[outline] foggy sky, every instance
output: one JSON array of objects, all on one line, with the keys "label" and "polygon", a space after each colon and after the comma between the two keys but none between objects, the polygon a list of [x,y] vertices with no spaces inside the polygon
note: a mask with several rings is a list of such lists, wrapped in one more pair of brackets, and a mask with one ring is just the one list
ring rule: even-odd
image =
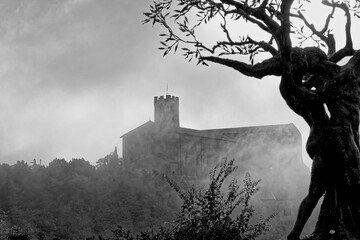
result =
[{"label": "foggy sky", "polygon": [[[308,130],[305,122],[287,107],[278,90],[279,78],[269,77],[259,80],[246,77],[231,69],[213,64],[208,67],[200,67],[193,63],[187,63],[180,54],[163,57],[158,49],[160,29],[141,24],[142,16],[152,1],[142,0],[30,0],[1,0],[0,7],[0,163],[13,163],[17,160],[24,160],[28,162],[35,158],[47,163],[56,158],[84,158],[92,163],[109,153],[117,146],[121,155],[121,141],[120,136],[149,120],[153,120],[153,97],[166,94],[166,85],[169,85],[169,94],[180,97],[180,124],[184,127],[199,129],[222,128],[289,123],[293,122],[301,131],[305,142]],[[305,161],[310,162],[304,153]]]}]

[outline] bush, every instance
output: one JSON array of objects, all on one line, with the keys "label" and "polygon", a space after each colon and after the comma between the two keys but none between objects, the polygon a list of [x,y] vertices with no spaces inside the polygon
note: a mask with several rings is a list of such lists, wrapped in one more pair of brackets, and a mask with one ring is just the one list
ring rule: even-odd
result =
[{"label": "bush", "polygon": [[[197,240],[209,240],[213,239],[230,240],[251,240],[255,239],[268,230],[270,220],[274,217],[274,214],[257,223],[253,223],[254,209],[250,202],[251,196],[259,190],[258,184],[261,180],[253,181],[248,173],[243,181],[244,185],[241,189],[235,178],[228,185],[227,195],[222,193],[222,188],[227,177],[236,170],[233,159],[230,161],[224,160],[221,164],[216,166],[210,174],[210,183],[208,188],[205,192],[192,187],[185,191],[172,179],[167,176],[167,180],[170,185],[177,193],[182,201],[181,209],[177,215],[176,221],[172,224],[162,227],[157,230],[138,233],[133,233],[120,226],[113,232],[116,240],[182,240],[186,239]],[[239,213],[235,214],[235,209],[239,209]]]}]

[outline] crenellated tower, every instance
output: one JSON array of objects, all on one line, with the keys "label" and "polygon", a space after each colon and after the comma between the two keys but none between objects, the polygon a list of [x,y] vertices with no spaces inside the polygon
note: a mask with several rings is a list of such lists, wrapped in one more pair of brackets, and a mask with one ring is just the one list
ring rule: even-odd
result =
[{"label": "crenellated tower", "polygon": [[179,121],[179,98],[174,96],[168,95],[165,96],[155,97],[154,98],[155,122],[156,123],[163,126],[170,127],[178,127],[180,126]]}]

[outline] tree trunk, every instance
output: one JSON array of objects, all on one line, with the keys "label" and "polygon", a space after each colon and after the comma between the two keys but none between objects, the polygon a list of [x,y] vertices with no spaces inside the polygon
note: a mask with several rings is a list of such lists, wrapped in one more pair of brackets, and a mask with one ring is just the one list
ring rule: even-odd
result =
[{"label": "tree trunk", "polygon": [[321,154],[325,180],[325,194],[320,213],[315,229],[314,234],[306,239],[327,239],[340,240],[360,239],[360,209],[359,186],[359,151],[353,141],[352,133],[348,132],[343,133],[343,129],[334,129],[331,126],[324,135],[320,148],[322,148]]},{"label": "tree trunk", "polygon": [[359,134],[360,80],[359,69],[360,71],[360,52],[357,52],[353,57],[332,80],[322,86],[322,97],[330,112],[330,116],[329,123],[325,132],[324,137],[320,143],[320,148],[317,154],[322,160],[327,173],[324,200],[315,230],[316,235],[324,236],[321,239],[360,239],[360,164],[359,141]]},{"label": "tree trunk", "polygon": [[[296,222],[293,230],[288,237],[289,240],[299,239],[300,234],[306,222],[321,196],[324,196],[319,217],[313,234],[305,239],[334,240],[360,240],[360,160],[359,125],[360,93],[360,51],[356,52],[350,61],[345,66],[340,67],[328,61],[320,54],[314,54],[313,49],[296,50],[292,49],[292,56],[293,75],[286,78],[282,77],[280,88],[282,94],[291,109],[303,117],[310,126],[310,133],[307,143],[307,151],[313,162],[309,192],[300,205]],[[312,74],[308,81],[301,82],[306,74]],[[298,61],[314,62],[312,66]],[[304,53],[307,57],[303,58]]]}]

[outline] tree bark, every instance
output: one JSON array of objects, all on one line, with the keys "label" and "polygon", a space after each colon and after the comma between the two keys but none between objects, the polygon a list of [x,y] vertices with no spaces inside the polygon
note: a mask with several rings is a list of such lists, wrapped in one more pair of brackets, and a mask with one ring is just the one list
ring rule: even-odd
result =
[{"label": "tree bark", "polygon": [[[308,194],[300,205],[297,220],[293,230],[287,239],[298,239],[302,229],[320,197],[324,195],[324,199],[314,233],[305,239],[334,240],[360,240],[360,173],[359,128],[360,88],[360,51],[357,51],[347,65],[342,67],[336,66],[324,59],[315,59],[315,54],[307,54],[307,62],[313,61],[314,65],[301,69],[294,67],[292,80],[282,79],[281,91],[290,108],[302,116],[310,126],[310,133],[307,143],[307,151],[313,160],[312,175]],[[308,73],[312,73],[312,83],[305,88],[305,84],[296,84],[294,78],[303,77]],[[307,97],[308,92],[312,93],[317,97],[311,98]],[[293,66],[297,66],[294,60],[302,58],[296,57],[292,61]],[[328,115],[325,109],[325,104],[328,110]]]},{"label": "tree bark", "polygon": [[318,220],[315,230],[315,235],[323,236],[322,239],[360,239],[360,165],[359,142],[359,130],[360,78],[359,72],[360,68],[360,52],[357,52],[352,58],[347,65],[345,65],[335,77],[329,81],[325,82],[320,91],[325,104],[329,107],[330,115],[329,125],[326,129],[324,137],[320,139],[320,148],[316,155],[321,158],[325,168],[327,168],[327,182],[325,188],[324,202]]}]

